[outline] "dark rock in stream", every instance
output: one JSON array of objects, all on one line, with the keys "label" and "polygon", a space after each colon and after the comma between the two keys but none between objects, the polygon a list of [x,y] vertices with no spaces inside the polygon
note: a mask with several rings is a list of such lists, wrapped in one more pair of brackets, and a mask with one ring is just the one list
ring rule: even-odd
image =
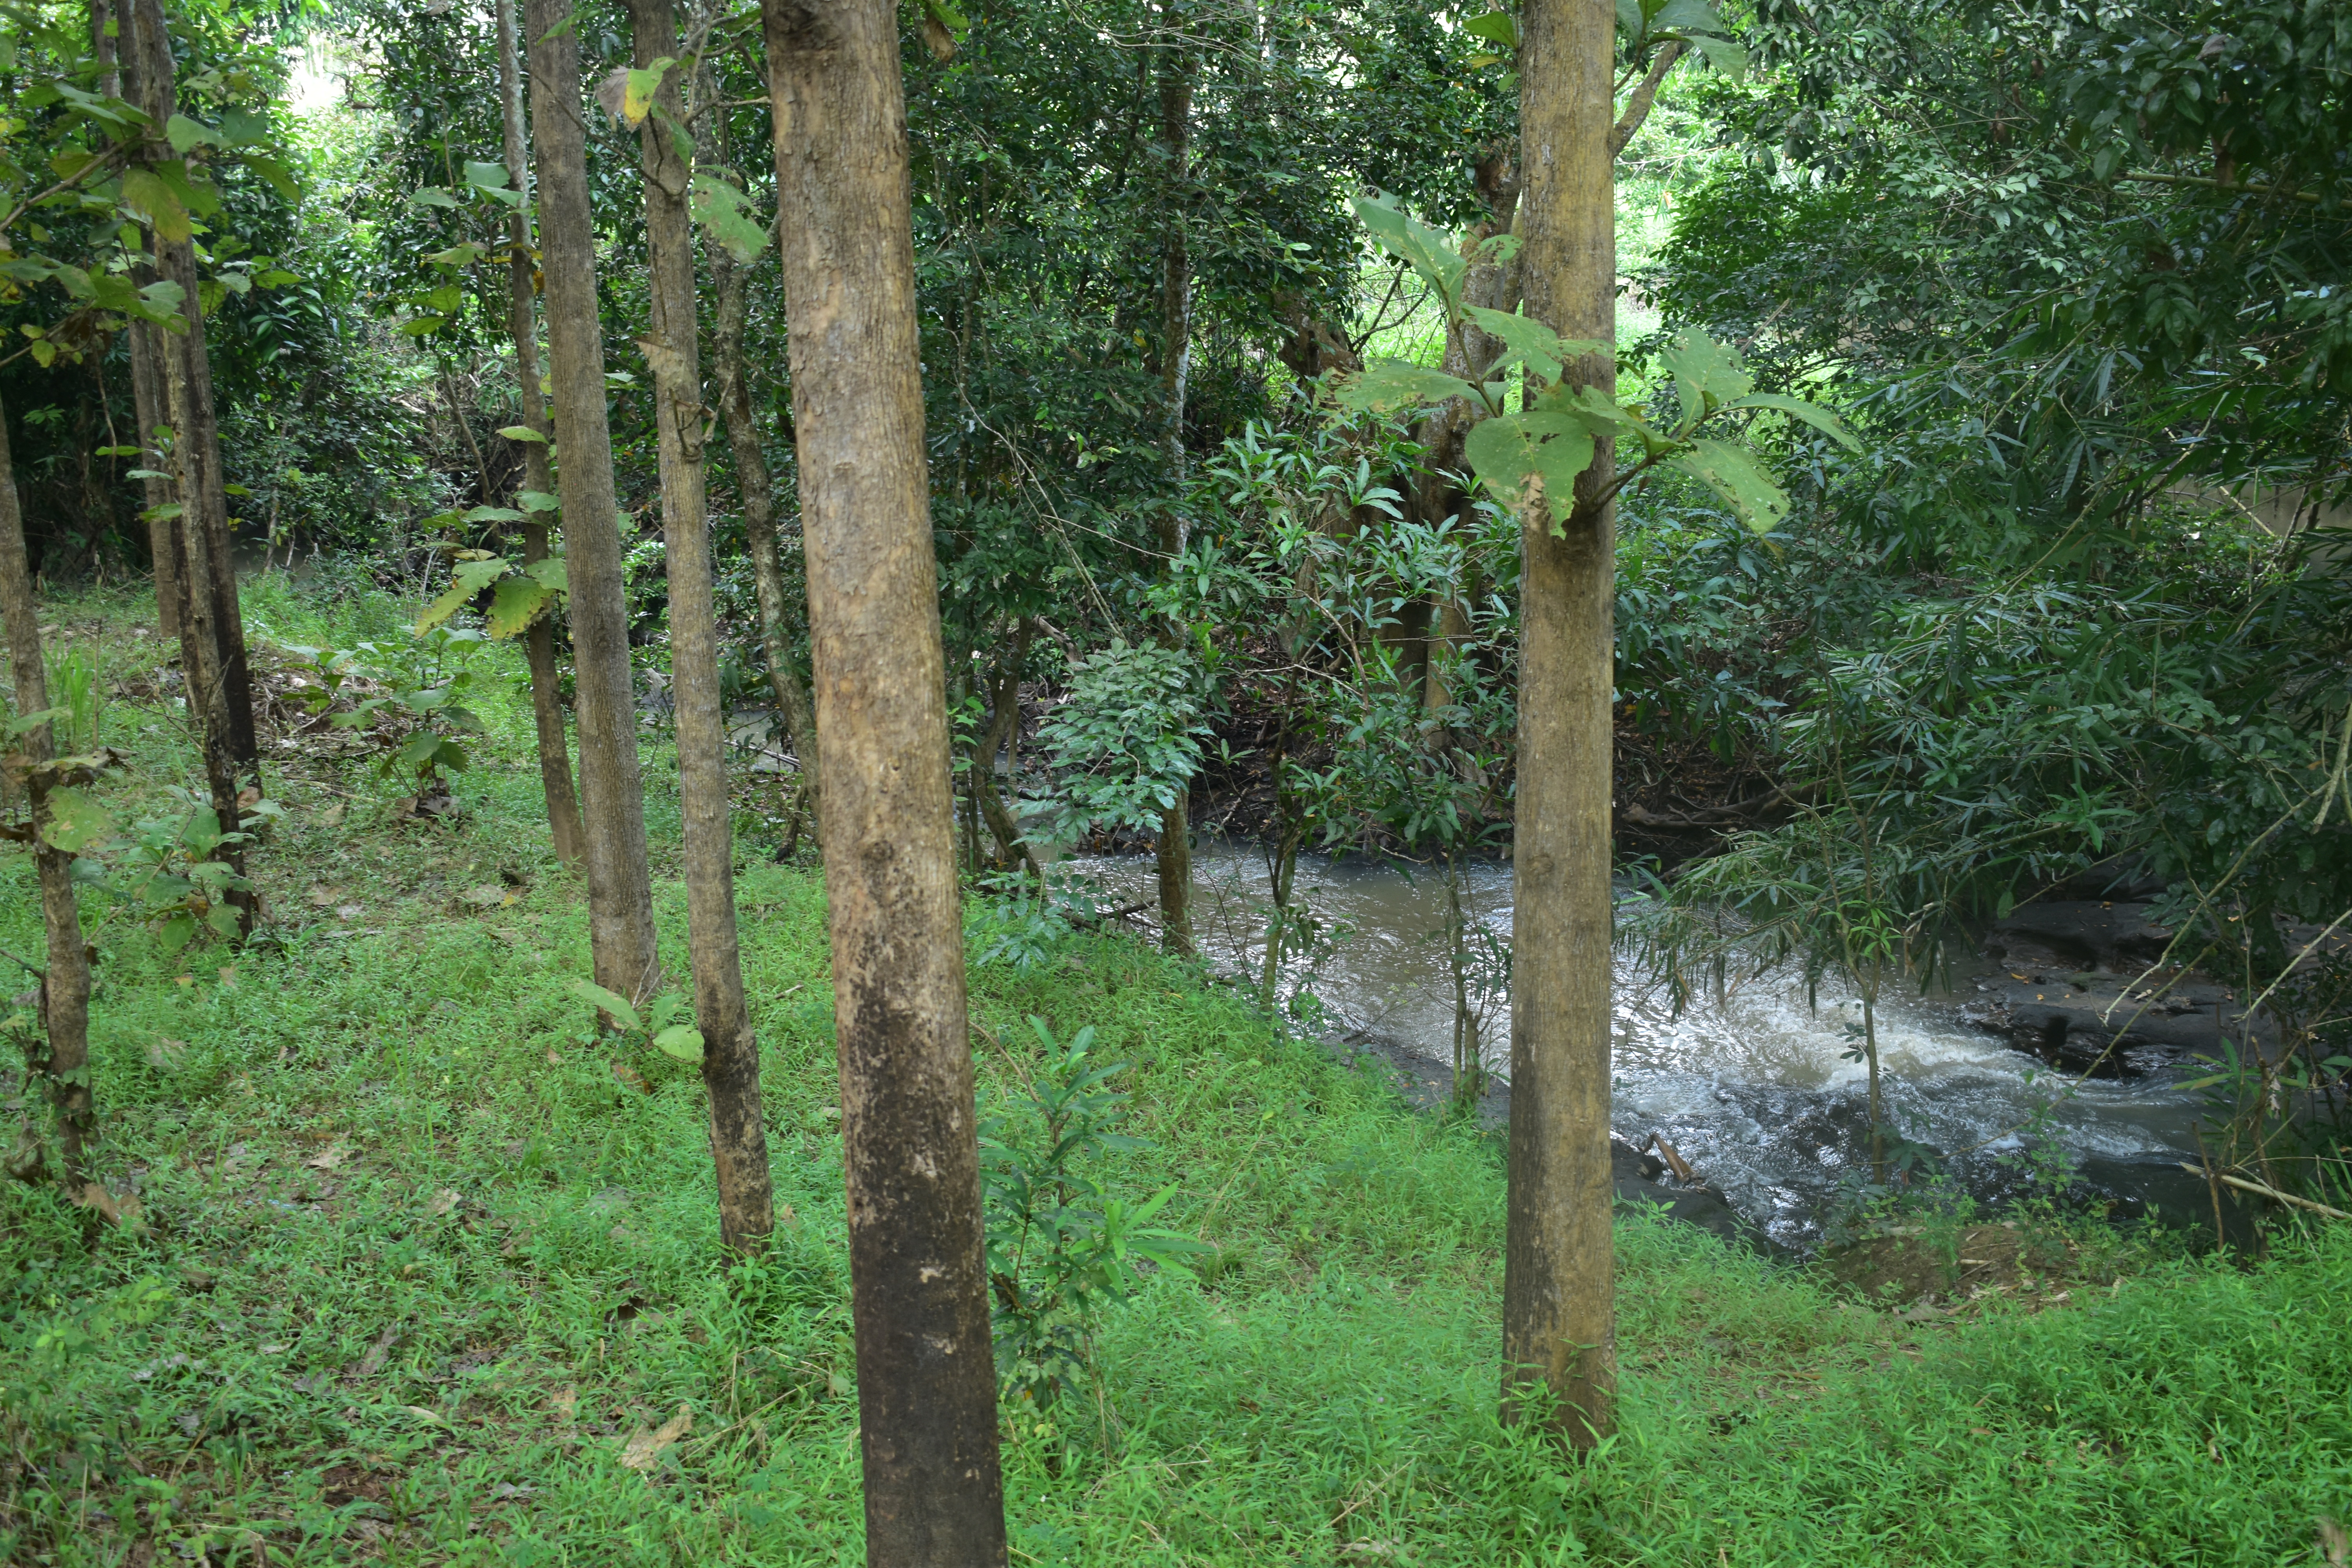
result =
[{"label": "dark rock in stream", "polygon": [[[1729,1242],[1775,1258],[1792,1258],[1800,1254],[1770,1237],[1702,1181],[1685,1183],[1670,1174],[1662,1162],[1612,1135],[1612,1177],[1620,1207],[1648,1205],[1662,1206],[1667,1218],[1695,1226]],[[1342,1051],[1377,1058],[1394,1069],[1399,1090],[1415,1108],[1432,1111],[1446,1106],[1453,1095],[1453,1068],[1391,1040],[1353,1037],[1337,1047]],[[1480,1123],[1489,1131],[1499,1131],[1508,1121],[1509,1087],[1491,1078],[1479,1107]]]}]

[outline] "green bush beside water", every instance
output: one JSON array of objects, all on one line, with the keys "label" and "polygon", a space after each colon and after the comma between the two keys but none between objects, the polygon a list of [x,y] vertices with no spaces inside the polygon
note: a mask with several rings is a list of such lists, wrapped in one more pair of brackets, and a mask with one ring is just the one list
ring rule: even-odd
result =
[{"label": "green bush beside water", "polygon": [[[583,894],[545,856],[521,712],[488,703],[488,753],[458,784],[469,814],[453,827],[381,823],[373,773],[289,764],[280,791],[290,814],[256,865],[280,940],[245,955],[216,946],[166,956],[144,935],[110,927],[92,1027],[110,1174],[137,1179],[147,1234],[109,1230],[21,1185],[0,1194],[0,1560],[68,1564],[187,1560],[429,1563],[853,1563],[863,1560],[823,895],[814,873],[745,862],[744,964],[761,1039],[778,1198],[793,1214],[764,1263],[721,1277],[698,1079],[657,1052],[633,1054],[625,1084],[562,983],[587,971]],[[1194,1282],[1160,1276],[1107,1324],[1089,1395],[1007,1412],[1007,1509],[1018,1563],[2283,1563],[2312,1561],[2316,1518],[2352,1519],[2352,1226],[2283,1242],[2261,1266],[2177,1260],[2034,1313],[2000,1305],[1919,1325],[1846,1301],[1816,1279],[1638,1214],[1619,1226],[1623,1433],[1584,1466],[1496,1423],[1503,1166],[1490,1137],[1409,1111],[1377,1069],[1285,1037],[1234,994],[1121,939],[1076,939],[1036,969],[973,973],[984,1093],[997,1093],[1005,1051],[1034,1051],[1024,1016],[1095,1030],[1098,1058],[1132,1061],[1125,1131],[1153,1141],[1109,1169],[1111,1188],[1137,1199],[1180,1182],[1163,1220],[1217,1247]],[[141,762],[121,803],[169,780],[180,744],[163,710],[115,700],[103,721]],[[99,598],[59,609],[120,681],[138,662],[119,606]],[[29,956],[39,939],[28,864],[0,859],[0,943]],[[333,641],[317,608],[265,586],[248,614],[280,642]],[[627,1440],[676,1420],[692,1423],[642,1471],[623,1466]],[[658,889],[670,971],[685,973],[683,892]]]}]

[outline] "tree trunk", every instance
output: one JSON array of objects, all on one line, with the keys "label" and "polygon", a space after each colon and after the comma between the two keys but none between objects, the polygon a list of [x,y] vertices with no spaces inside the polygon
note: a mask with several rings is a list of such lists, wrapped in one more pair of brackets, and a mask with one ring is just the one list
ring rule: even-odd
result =
[{"label": "tree trunk", "polygon": [[[162,447],[158,427],[168,424],[168,398],[164,389],[167,332],[154,324],[135,319],[130,322],[128,352],[131,363],[141,468],[154,476],[141,480],[152,559],[157,605],[157,634],[162,639],[179,639],[184,594],[179,520],[172,516],[154,515],[177,499],[167,474],[171,460]],[[143,265],[135,269],[134,282],[142,288],[156,279],[152,268]]]},{"label": "tree trunk", "polygon": [[825,785],[821,810],[839,1044],[868,1564],[880,1568],[994,1568],[1006,1554],[950,773],[944,670],[928,496],[905,120],[896,8],[886,0],[763,0],[763,22],[773,110],[793,405]]},{"label": "tree trunk", "polygon": [[[223,826],[236,828],[234,802],[238,785],[260,785],[247,656],[227,521],[226,498],[193,242],[166,240],[150,229],[148,243],[161,277],[181,285],[185,334],[163,333],[164,392],[174,438],[187,610],[198,623],[205,653],[202,710],[214,717],[207,724],[206,749],[219,752],[230,783]],[[138,104],[151,118],[149,156],[158,161],[173,158],[158,132],[175,110],[174,68],[165,19],[158,0],[131,0],[130,77]],[[191,688],[192,710],[199,706],[198,694]],[[248,896],[239,904],[251,919]]]},{"label": "tree trunk", "polygon": [[[1603,439],[1576,489],[1577,507],[1559,535],[1540,501],[1523,515],[1522,658],[1516,820],[1512,1054],[1504,1326],[1506,1413],[1518,1414],[1522,1391],[1540,1381],[1554,1397],[1554,1417],[1575,1446],[1591,1447],[1612,1430],[1615,1373],[1609,1129],[1611,1055],[1613,509],[1597,500],[1613,473],[1612,447]],[[1614,343],[1614,204],[1610,147],[1615,10],[1606,0],[1528,0],[1520,18],[1521,131],[1528,174],[1519,221],[1528,314],[1567,336]],[[1568,365],[1565,379],[1614,395],[1613,354],[1604,353]]]},{"label": "tree trunk", "polygon": [[[71,873],[72,856],[50,846],[39,834],[49,820],[51,727],[44,722],[14,738],[12,763],[22,763],[47,939],[47,968],[37,990],[47,1058],[43,1065],[58,1119],[64,1184],[69,1196],[79,1196],[87,1179],[86,1152],[96,1133],[88,1054],[89,971]],[[5,411],[0,411],[0,619],[5,619],[19,717],[44,711],[50,707],[20,510],[5,424]]]},{"label": "tree trunk", "polygon": [[596,983],[635,1001],[660,990],[662,977],[652,915],[623,563],[609,429],[594,257],[596,236],[587,181],[578,42],[566,0],[527,0],[526,21],[552,399],[572,636],[593,959]]},{"label": "tree trunk", "polygon": [[[749,270],[719,245],[707,247],[707,258],[718,298],[712,329],[715,393],[730,444],[745,523],[771,686],[789,732],[806,795],[805,807],[812,810],[822,785],[819,744],[811,698],[792,652],[790,603],[781,564],[772,479],[767,467],[752,405],[745,359]],[[723,109],[715,107],[697,119],[698,160],[716,176],[732,178]],[[707,54],[697,89],[697,101],[717,103],[720,96],[710,80]]]},{"label": "tree trunk", "polygon": [[[1193,68],[1190,52],[1177,48],[1162,56],[1160,67],[1160,141],[1167,187],[1168,227],[1163,247],[1161,347],[1166,451],[1170,478],[1180,498],[1187,471],[1184,428],[1189,384],[1192,283],[1186,224]],[[1163,814],[1155,846],[1163,949],[1187,958],[1197,952],[1190,912],[1192,866],[1188,788],[1180,788]],[[1187,546],[1185,514],[1179,501],[1162,513],[1158,524],[1160,543],[1171,569]]]},{"label": "tree trunk", "polygon": [[[509,216],[509,331],[513,344],[520,423],[551,441],[539,370],[529,204],[531,185],[514,0],[499,0],[497,7],[504,152],[513,187],[522,195],[522,205]],[[574,790],[553,640],[554,603],[525,632],[539,765],[554,853],[566,865],[578,867],[585,852],[579,804]],[[548,447],[524,442],[525,488],[544,494],[555,493]],[[532,563],[548,558],[550,539],[543,513],[526,510],[523,526],[525,563]]]},{"label": "tree trunk", "polygon": [[977,806],[996,842],[1005,865],[1024,868],[1041,888],[1045,882],[1042,866],[995,785],[995,760],[1000,751],[1017,734],[1020,718],[1019,685],[1034,622],[1024,616],[1016,626],[1010,659],[997,668],[990,688],[990,721],[975,749],[970,781]]},{"label": "tree trunk", "polygon": [[[694,254],[688,196],[692,172],[674,136],[686,119],[677,68],[665,71],[640,133],[640,157],[646,185],[651,320],[643,348],[654,375],[670,627],[671,668],[696,1016],[704,1041],[702,1072],[709,1104],[709,1138],[716,1171],[722,1248],[730,1258],[763,1249],[773,1228],[772,1194],[760,1089],[759,1047],[749,1019],[741,972],[732,882],[731,811],[723,761],[726,735],[719,675],[713,575],[707,514]],[[671,0],[630,0],[635,60],[639,69],[680,52]]]}]

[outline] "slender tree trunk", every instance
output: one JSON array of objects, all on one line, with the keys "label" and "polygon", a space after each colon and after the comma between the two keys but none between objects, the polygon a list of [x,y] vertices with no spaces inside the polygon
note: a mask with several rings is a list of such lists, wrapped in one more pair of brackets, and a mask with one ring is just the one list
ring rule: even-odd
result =
[{"label": "slender tree trunk", "polygon": [[[96,1133],[88,1052],[89,970],[71,874],[72,856],[51,847],[40,834],[50,819],[49,793],[53,786],[51,727],[44,722],[14,738],[10,772],[23,765],[47,940],[47,967],[37,990],[47,1060],[43,1063],[58,1120],[65,1190],[78,1198],[87,1179],[86,1152]],[[4,409],[0,411],[0,618],[5,621],[18,716],[47,711],[49,702],[20,508],[7,439]]]},{"label": "slender tree trunk", "polygon": [[[793,653],[791,595],[787,593],[782,569],[772,478],[767,467],[751,402],[745,360],[749,268],[714,245],[708,253],[718,295],[712,331],[715,392],[729,440],[742,506],[771,686],[784,721],[812,805],[821,789],[821,761],[814,709]],[[716,110],[703,119],[719,119]]]},{"label": "slender tree trunk", "polygon": [[[1592,1446],[1612,1430],[1615,1374],[1609,1126],[1611,1053],[1613,510],[1596,499],[1613,475],[1613,451],[1604,439],[1577,487],[1577,509],[1558,535],[1542,503],[1525,510],[1515,880],[1512,1053],[1504,1325],[1505,1410],[1517,1415],[1524,1390],[1539,1381],[1549,1388],[1556,1419],[1575,1446]],[[1614,203],[1610,146],[1615,12],[1609,0],[1527,0],[1520,19],[1521,129],[1528,178],[1519,219],[1528,314],[1569,337],[1614,342]],[[1566,379],[1614,395],[1613,354],[1601,353],[1568,366]]]},{"label": "slender tree trunk", "polygon": [[950,772],[944,670],[928,496],[905,120],[896,10],[887,0],[763,0],[763,24],[773,110],[790,358],[824,780],[821,814],[839,1044],[868,1564],[877,1568],[996,1568],[1006,1555]]},{"label": "slender tree trunk", "polygon": [[[509,216],[509,332],[513,343],[520,422],[551,442],[552,435],[541,386],[529,209],[531,187],[515,0],[498,0],[496,19],[499,54],[504,153],[513,187],[522,195],[522,205]],[[553,639],[554,601],[524,632],[539,763],[553,849],[564,865],[577,866],[586,852],[579,805],[574,790]],[[555,493],[548,446],[524,442],[525,488],[544,495]],[[541,511],[526,510],[523,526],[525,563],[542,562],[550,553],[549,529]]]},{"label": "slender tree trunk", "polygon": [[[709,1104],[709,1137],[717,1176],[722,1247],[730,1258],[763,1249],[773,1228],[772,1194],[760,1089],[759,1047],[750,1023],[741,973],[732,881],[731,808],[723,761],[726,735],[719,674],[712,562],[708,525],[695,268],[688,196],[692,170],[674,138],[686,119],[677,68],[665,72],[640,132],[640,164],[645,178],[651,308],[648,336],[641,343],[654,375],[671,638],[671,666],[696,1016],[704,1041],[702,1072]],[[635,61],[640,70],[680,50],[671,0],[630,0]]]},{"label": "slender tree trunk", "polygon": [[635,1000],[659,990],[662,977],[652,913],[617,500],[614,479],[594,261],[596,237],[587,180],[578,42],[567,0],[528,0],[525,11],[552,397],[572,637],[593,958],[597,984]]},{"label": "slender tree trunk", "polygon": [[995,785],[995,760],[1000,751],[1017,735],[1020,718],[1019,686],[1034,623],[1024,616],[1016,625],[1010,659],[997,668],[990,688],[991,719],[975,750],[970,783],[979,808],[1006,865],[1024,868],[1041,888],[1045,882],[1042,866]]},{"label": "slender tree trunk", "polygon": [[[1187,473],[1184,429],[1189,385],[1192,288],[1187,223],[1193,67],[1191,52],[1179,48],[1164,53],[1160,63],[1160,148],[1168,187],[1167,226],[1161,267],[1161,361],[1167,463],[1171,479],[1180,496]],[[1190,957],[1197,952],[1190,908],[1192,876],[1189,788],[1180,788],[1163,814],[1155,843],[1163,948],[1171,953]],[[1184,512],[1179,503],[1163,511],[1158,524],[1159,542],[1172,569],[1188,544]]]},{"label": "slender tree trunk", "polygon": [[[154,574],[158,637],[174,641],[180,637],[184,594],[179,521],[174,517],[156,514],[177,499],[167,475],[171,460],[163,448],[158,427],[168,424],[168,401],[163,384],[167,351],[165,329],[134,319],[130,323],[129,347],[142,468],[153,477],[141,480]],[[136,269],[135,282],[142,288],[156,279],[152,268],[142,265]]]},{"label": "slender tree trunk", "polygon": [[[226,497],[193,242],[166,240],[151,230],[149,239],[160,276],[181,286],[185,334],[163,334],[165,387],[177,458],[187,605],[202,623],[206,684],[213,689],[205,704],[223,726],[219,739],[206,742],[223,752],[231,780],[230,802],[238,784],[260,785],[247,664],[227,521]],[[158,0],[130,0],[130,74],[136,100],[159,129],[175,110],[174,69],[165,19]],[[151,127],[150,157],[159,160],[175,158]],[[236,826],[233,805],[222,814],[225,826]]]}]

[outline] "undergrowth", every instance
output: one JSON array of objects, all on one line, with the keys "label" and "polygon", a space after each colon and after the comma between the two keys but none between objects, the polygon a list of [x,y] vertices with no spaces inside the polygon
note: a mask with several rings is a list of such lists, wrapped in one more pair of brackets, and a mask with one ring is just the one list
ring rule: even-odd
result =
[{"label": "undergrowth", "polygon": [[[165,952],[130,925],[106,931],[92,1036],[109,1179],[139,1193],[145,1229],[113,1229],[23,1185],[0,1196],[0,1560],[47,1563],[847,1563],[862,1561],[838,1121],[820,879],[746,847],[739,893],[782,1228],[762,1262],[722,1275],[698,1079],[679,1062],[595,1041],[564,982],[588,973],[583,888],[548,855],[520,705],[485,701],[488,734],[447,824],[386,818],[391,785],[362,764],[280,747],[269,768],[287,815],[253,858],[272,921],[268,942]],[[1104,1324],[1094,1388],[1007,1421],[1006,1499],[1016,1563],[2281,1563],[2310,1560],[2315,1519],[2352,1515],[2352,1367],[2342,1352],[2352,1229],[2282,1240],[2260,1267],[2178,1258],[2037,1310],[1995,1297],[1958,1319],[1916,1322],[1857,1303],[1816,1278],[1642,1213],[1618,1226],[1622,1433],[1587,1464],[1496,1423],[1503,1172],[1491,1135],[1409,1111],[1380,1069],[1280,1036],[1236,994],[1124,939],[1073,937],[1028,971],[982,965],[971,977],[984,1096],[1003,1106],[1033,1015],[1129,1068],[1124,1130],[1149,1142],[1102,1168],[1110,1193],[1134,1202],[1178,1184],[1159,1220],[1208,1246],[1189,1279],[1156,1275]],[[56,610],[116,688],[102,721],[139,763],[121,803],[176,781],[189,756],[127,601],[92,596]],[[270,578],[247,601],[256,641],[309,645],[392,630],[379,600],[310,604]],[[28,954],[38,939],[28,865],[0,858],[0,943]],[[657,886],[666,963],[685,974],[683,890]],[[673,854],[676,812],[651,764],[648,819]]]}]

